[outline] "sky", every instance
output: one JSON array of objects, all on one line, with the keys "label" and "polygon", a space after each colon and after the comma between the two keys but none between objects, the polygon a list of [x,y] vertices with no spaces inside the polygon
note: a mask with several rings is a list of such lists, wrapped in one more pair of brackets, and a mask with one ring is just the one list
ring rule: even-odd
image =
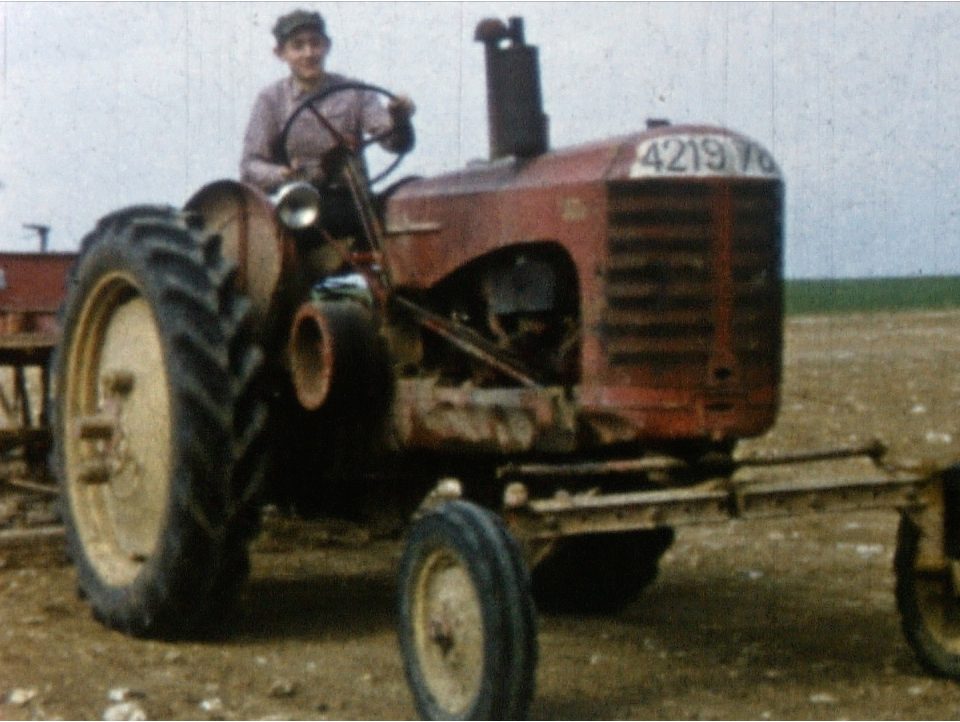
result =
[{"label": "sky", "polygon": [[724,126],[743,133],[771,150],[784,175],[786,190],[786,275],[792,278],[960,275],[960,3],[686,3],[416,2],[122,3],[0,2],[0,250],[34,250],[38,239],[24,224],[49,224],[51,250],[73,251],[102,214],[137,203],[180,205],[208,181],[237,175],[243,134],[257,90],[287,72],[273,55],[270,28],[277,16],[298,6],[323,12],[333,43],[327,68],[410,95],[416,102],[417,149],[405,160],[401,173],[428,175],[455,169],[488,154],[482,46],[472,39],[481,18],[523,16],[528,42],[539,47],[544,101],[554,148],[640,131],[649,117]]}]

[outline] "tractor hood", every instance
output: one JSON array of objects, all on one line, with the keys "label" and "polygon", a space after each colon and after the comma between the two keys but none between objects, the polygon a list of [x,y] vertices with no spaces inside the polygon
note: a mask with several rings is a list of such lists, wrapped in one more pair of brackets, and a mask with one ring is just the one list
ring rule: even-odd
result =
[{"label": "tractor hood", "polygon": [[388,198],[384,253],[395,284],[412,288],[428,288],[472,260],[504,247],[520,243],[555,242],[565,246],[573,258],[588,263],[597,243],[602,242],[607,219],[607,189],[610,183],[671,179],[721,183],[726,179],[750,178],[780,180],[780,171],[770,154],[755,141],[722,128],[693,125],[659,125],[645,131],[615,139],[552,151],[526,159],[511,157],[471,165],[460,171],[406,183]]}]

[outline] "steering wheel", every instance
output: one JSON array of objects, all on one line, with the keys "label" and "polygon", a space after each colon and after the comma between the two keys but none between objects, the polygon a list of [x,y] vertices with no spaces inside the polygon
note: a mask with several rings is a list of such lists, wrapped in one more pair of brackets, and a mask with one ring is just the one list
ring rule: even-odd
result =
[{"label": "steering wheel", "polygon": [[[284,165],[290,165],[290,156],[288,148],[289,136],[293,124],[300,115],[309,110],[317,120],[335,139],[335,148],[338,146],[358,155],[368,146],[378,142],[390,135],[395,130],[391,128],[379,134],[360,140],[359,145],[353,147],[344,136],[316,106],[325,99],[338,93],[352,90],[371,91],[381,95],[392,101],[397,98],[395,94],[379,86],[358,82],[346,82],[322,89],[307,97],[291,114],[286,121],[276,143],[278,159]],[[368,182],[372,186],[394,171],[408,151],[403,151],[381,172]]]}]

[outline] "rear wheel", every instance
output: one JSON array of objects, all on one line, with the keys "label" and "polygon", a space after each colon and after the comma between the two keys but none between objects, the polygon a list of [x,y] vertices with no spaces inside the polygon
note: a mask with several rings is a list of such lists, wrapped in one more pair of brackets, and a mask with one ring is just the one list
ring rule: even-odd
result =
[{"label": "rear wheel", "polygon": [[246,327],[246,303],[235,295],[233,274],[220,256],[218,239],[204,237],[173,211],[137,209],[106,218],[84,242],[84,251],[73,274],[62,314],[63,336],[52,368],[57,390],[53,406],[54,470],[59,480],[69,553],[76,566],[80,590],[104,624],[133,635],[175,636],[196,631],[220,615],[239,587],[247,568],[246,541],[256,527],[257,493],[261,476],[258,447],[265,416],[256,387],[261,362]]},{"label": "rear wheel", "polygon": [[536,618],[529,587],[529,578],[516,543],[496,516],[469,502],[453,501],[427,513],[414,524],[400,565],[400,641],[406,672],[419,715],[425,719],[517,719],[525,717],[533,691],[537,655]]},{"label": "rear wheel", "polygon": [[563,613],[609,614],[619,611],[633,600],[656,578],[660,558],[673,542],[674,532],[670,527],[646,531],[584,535],[565,538],[559,541],[556,549],[533,569],[533,592],[538,608],[544,611]]}]

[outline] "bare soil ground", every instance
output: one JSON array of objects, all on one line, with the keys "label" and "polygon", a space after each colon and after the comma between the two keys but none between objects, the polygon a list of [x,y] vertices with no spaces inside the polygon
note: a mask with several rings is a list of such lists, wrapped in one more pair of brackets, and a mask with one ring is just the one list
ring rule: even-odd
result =
[{"label": "bare soil ground", "polygon": [[[684,528],[665,558],[659,579],[625,612],[608,618],[541,617],[540,660],[533,718],[740,719],[945,719],[960,716],[960,686],[924,675],[900,633],[893,595],[892,559],[898,518],[895,512],[857,512]],[[372,540],[358,528],[310,526],[299,535],[260,539],[256,548],[253,574],[233,636],[221,641],[170,643],[129,639],[99,626],[75,594],[73,574],[56,545],[0,550],[0,719],[104,718],[143,713],[152,718],[191,719],[411,718],[413,713],[394,632],[394,571],[401,547],[396,540]],[[942,465],[960,459],[960,312],[797,318],[788,322],[782,419],[770,435],[744,445],[744,451],[781,451],[884,438],[900,458]],[[0,528],[32,514],[35,525],[49,521],[45,505],[11,490],[0,492]],[[866,467],[851,464],[803,469],[805,475],[864,474]]]}]

